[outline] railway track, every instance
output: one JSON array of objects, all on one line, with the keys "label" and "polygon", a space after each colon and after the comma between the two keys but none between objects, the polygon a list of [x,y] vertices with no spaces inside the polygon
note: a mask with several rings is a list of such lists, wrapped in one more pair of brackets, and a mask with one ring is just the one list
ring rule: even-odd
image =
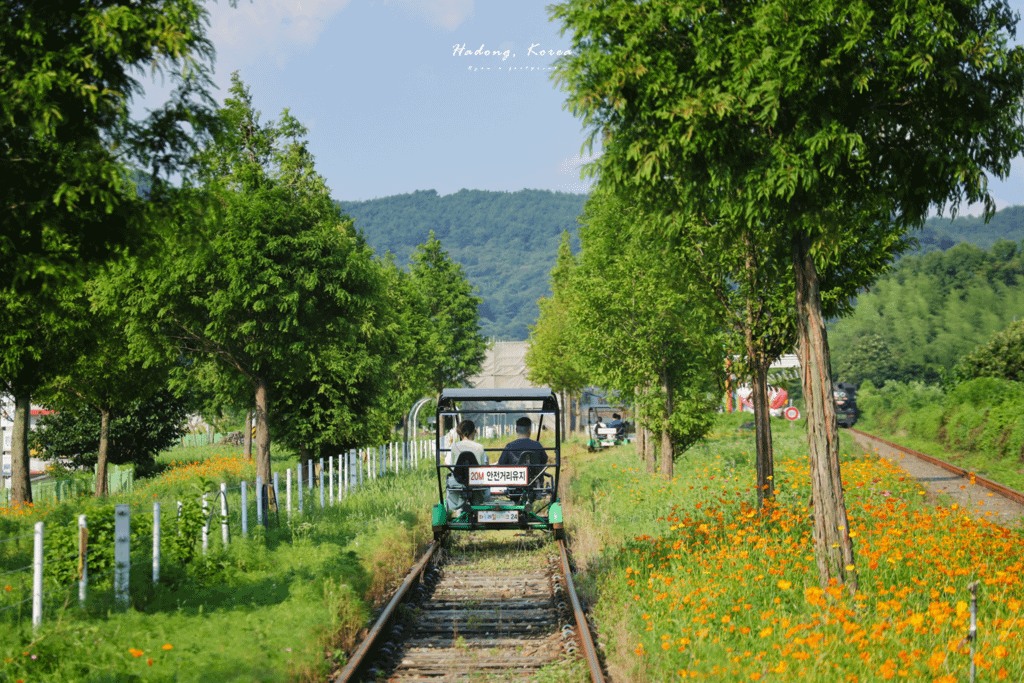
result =
[{"label": "railway track", "polygon": [[931,471],[922,470],[920,465],[906,469],[920,470],[910,474],[921,481],[925,488],[932,492],[950,495],[968,489],[967,498],[972,497],[969,490],[978,487],[998,496],[1002,499],[1001,503],[995,506],[997,519],[1004,522],[1020,517],[1024,512],[1024,493],[1000,484],[985,477],[929,455],[889,441],[881,437],[854,428],[850,428],[860,441],[886,447],[900,454],[910,456]]},{"label": "railway track", "polygon": [[494,534],[452,534],[443,545],[434,544],[414,567],[344,669],[330,680],[334,683],[369,680],[383,680],[407,683],[443,681],[497,681],[534,679],[544,667],[561,662],[588,669],[590,681],[604,681],[588,627],[576,594],[563,541],[552,541],[548,534],[515,534],[511,531]]}]

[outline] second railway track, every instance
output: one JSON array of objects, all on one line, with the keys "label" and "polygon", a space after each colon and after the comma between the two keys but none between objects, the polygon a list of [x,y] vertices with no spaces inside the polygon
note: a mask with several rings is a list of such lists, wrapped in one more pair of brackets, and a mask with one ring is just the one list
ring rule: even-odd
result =
[{"label": "second railway track", "polygon": [[360,648],[354,653],[349,665],[332,681],[383,680],[407,683],[443,681],[480,681],[533,680],[545,667],[561,661],[589,671],[588,680],[603,680],[588,629],[576,599],[563,546],[548,534],[511,534],[493,535],[454,534],[405,580],[405,595],[394,598],[405,606],[389,605]]}]

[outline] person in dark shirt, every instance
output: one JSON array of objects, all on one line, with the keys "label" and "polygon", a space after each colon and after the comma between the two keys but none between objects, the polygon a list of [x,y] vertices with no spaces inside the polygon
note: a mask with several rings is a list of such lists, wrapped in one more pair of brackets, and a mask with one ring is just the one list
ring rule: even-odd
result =
[{"label": "person in dark shirt", "polygon": [[543,465],[547,464],[548,459],[541,443],[530,438],[532,423],[530,418],[523,416],[516,421],[516,433],[518,438],[507,444],[504,448],[498,462],[498,466],[514,466],[520,464],[520,454],[528,450],[533,453],[531,464],[538,465]]}]

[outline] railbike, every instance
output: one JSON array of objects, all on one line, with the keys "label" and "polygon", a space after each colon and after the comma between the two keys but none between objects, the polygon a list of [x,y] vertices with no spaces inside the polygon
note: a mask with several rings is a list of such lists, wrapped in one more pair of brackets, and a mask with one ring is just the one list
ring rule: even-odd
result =
[{"label": "railbike", "polygon": [[[553,391],[545,389],[444,389],[438,398],[435,428],[436,464],[439,501],[432,509],[432,525],[435,539],[449,530],[524,529],[552,530],[559,539],[563,532],[562,508],[558,496],[561,432],[559,405]],[[545,425],[554,437],[554,445],[508,452],[505,465],[497,465],[507,444],[517,437],[502,434],[503,445],[484,448],[491,465],[481,466],[471,451],[453,452],[457,437],[452,438],[448,425],[455,425],[464,420],[472,420],[476,425],[478,438],[484,438],[510,424],[516,416],[530,417],[532,425],[531,437],[540,442]]]}]

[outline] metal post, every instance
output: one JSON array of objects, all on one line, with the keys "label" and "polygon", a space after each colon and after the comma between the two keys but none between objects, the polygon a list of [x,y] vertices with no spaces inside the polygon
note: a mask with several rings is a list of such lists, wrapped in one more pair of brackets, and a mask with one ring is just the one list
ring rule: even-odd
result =
[{"label": "metal post", "polygon": [[220,487],[221,511],[221,521],[222,541],[225,546],[229,543],[228,511],[227,500],[227,486],[225,482],[221,482]]},{"label": "metal post", "polygon": [[154,502],[153,507],[153,556],[152,579],[154,584],[159,583],[160,566],[161,552],[160,554],[161,536],[161,504],[158,502]]},{"label": "metal post", "polygon": [[292,470],[288,468],[286,479],[286,505],[288,520],[291,521],[292,507]]},{"label": "metal post", "polygon": [[[362,488],[364,479],[362,465],[362,461],[357,449],[357,465],[358,475],[357,488]],[[367,452],[367,476],[369,473],[369,456]]]},{"label": "metal post", "polygon": [[202,508],[204,519],[204,523],[202,529],[202,551],[205,556],[207,554],[209,543],[209,527],[210,523],[209,512],[208,493],[204,492],[202,495]]},{"label": "metal post", "polygon": [[87,566],[88,554],[88,547],[87,538],[88,534],[87,521],[87,517],[84,513],[78,516],[79,536],[79,598],[80,606],[84,607],[87,595],[87,586],[88,570]]},{"label": "metal post", "polygon": [[115,597],[123,606],[127,606],[129,599],[130,547],[130,506],[126,504],[118,504],[115,509],[115,572],[114,581]]},{"label": "metal post", "polygon": [[970,643],[970,662],[969,677],[970,683],[974,683],[976,678],[976,666],[974,657],[977,628],[977,591],[979,583],[976,581],[968,585],[971,594],[970,613],[971,615],[968,639]]},{"label": "metal post", "polygon": [[257,476],[256,479],[255,491],[256,495],[256,520],[258,525],[263,524],[263,485],[261,477]]},{"label": "metal post", "polygon": [[329,474],[328,478],[329,486],[329,496],[332,506],[335,504],[334,486],[335,478],[335,456],[328,456],[329,464]]},{"label": "metal post", "polygon": [[33,629],[37,630],[41,624],[42,616],[43,572],[44,546],[44,522],[37,522],[34,526],[33,584],[32,601],[32,617]]},{"label": "metal post", "polygon": [[[275,472],[273,474],[273,483],[274,497],[275,511],[279,511],[279,504],[280,500],[279,489],[279,473]],[[269,507],[268,507],[264,525],[269,526]]]},{"label": "metal post", "polygon": [[308,483],[308,488],[311,492],[313,488],[314,476],[314,469],[313,460],[311,459],[307,461],[308,469],[308,475],[307,479]]},{"label": "metal post", "polygon": [[183,502],[179,500],[177,503],[177,535],[181,536],[182,532],[181,525],[181,520],[183,513]]},{"label": "metal post", "polygon": [[320,506],[322,510],[325,506],[325,499],[324,476],[325,471],[323,465],[323,460],[321,457],[320,462],[320,469],[318,477],[318,481],[320,498]]},{"label": "metal post", "polygon": [[247,482],[243,481],[241,483],[241,529],[242,537],[244,538],[248,536],[248,522],[247,507],[248,503],[247,486]]},{"label": "metal post", "polygon": [[300,514],[304,511],[303,502],[302,469],[301,463],[296,466],[297,475],[296,488],[298,496],[297,505],[297,510]]}]

